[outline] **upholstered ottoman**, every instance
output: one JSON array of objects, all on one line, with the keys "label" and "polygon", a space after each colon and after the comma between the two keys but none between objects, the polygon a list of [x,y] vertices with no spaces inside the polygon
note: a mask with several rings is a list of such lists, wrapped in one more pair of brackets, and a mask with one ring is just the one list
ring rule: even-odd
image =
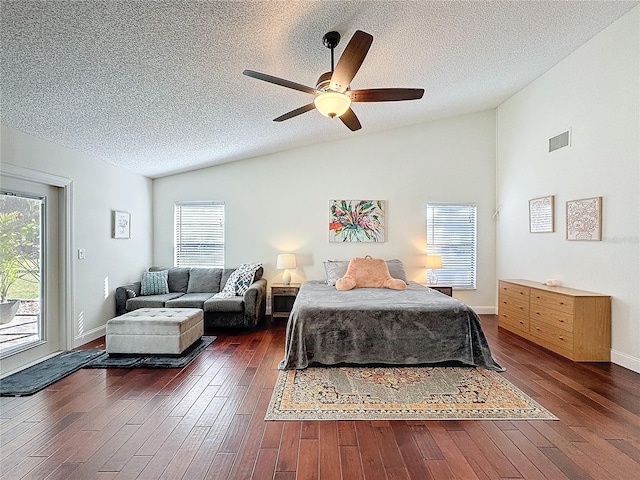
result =
[{"label": "upholstered ottoman", "polygon": [[195,308],[142,308],[111,319],[106,324],[106,349],[108,354],[180,354],[200,338],[204,334],[203,310]]}]

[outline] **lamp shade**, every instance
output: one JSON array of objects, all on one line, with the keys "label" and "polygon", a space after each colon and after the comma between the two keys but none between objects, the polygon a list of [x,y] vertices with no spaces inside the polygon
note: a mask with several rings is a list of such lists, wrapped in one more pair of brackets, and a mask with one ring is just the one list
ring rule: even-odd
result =
[{"label": "lamp shade", "polygon": [[279,254],[277,257],[277,262],[276,269],[291,269],[296,268],[296,261],[295,254]]},{"label": "lamp shade", "polygon": [[442,268],[442,259],[441,255],[427,255],[426,260],[426,268],[431,269],[438,269]]},{"label": "lamp shade", "polygon": [[315,97],[314,103],[317,110],[323,115],[331,118],[342,115],[349,109],[351,101],[350,97],[342,93],[331,91],[327,91]]}]

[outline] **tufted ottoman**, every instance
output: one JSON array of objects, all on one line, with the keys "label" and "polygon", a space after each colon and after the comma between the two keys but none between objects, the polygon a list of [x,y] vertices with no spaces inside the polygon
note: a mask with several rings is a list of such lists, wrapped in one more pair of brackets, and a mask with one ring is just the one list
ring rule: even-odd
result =
[{"label": "tufted ottoman", "polygon": [[106,324],[106,349],[108,354],[180,354],[200,338],[204,334],[203,310],[195,308],[142,308],[111,319]]}]

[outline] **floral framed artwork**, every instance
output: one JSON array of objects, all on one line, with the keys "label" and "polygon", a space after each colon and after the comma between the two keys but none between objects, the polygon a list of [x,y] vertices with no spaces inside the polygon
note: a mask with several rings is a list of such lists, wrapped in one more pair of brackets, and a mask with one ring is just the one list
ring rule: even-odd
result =
[{"label": "floral framed artwork", "polygon": [[590,198],[568,201],[566,203],[567,240],[582,241],[601,241],[602,235],[602,197],[595,197]]},{"label": "floral framed artwork", "polygon": [[130,214],[127,212],[114,210],[112,213],[112,238],[121,239],[126,239],[130,238]]},{"label": "floral framed artwork", "polygon": [[530,233],[551,233],[555,231],[554,224],[554,196],[552,195],[529,200],[529,213]]},{"label": "floral framed artwork", "polygon": [[385,242],[385,202],[381,200],[330,200],[329,242]]}]

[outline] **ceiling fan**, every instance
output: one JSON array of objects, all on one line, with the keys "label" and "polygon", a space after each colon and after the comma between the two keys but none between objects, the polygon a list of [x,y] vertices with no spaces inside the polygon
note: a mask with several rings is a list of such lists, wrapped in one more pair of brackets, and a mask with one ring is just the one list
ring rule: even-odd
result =
[{"label": "ceiling fan", "polygon": [[274,119],[278,123],[315,109],[324,115],[331,118],[338,117],[350,130],[355,131],[361,128],[361,124],[351,108],[351,102],[379,102],[421,99],[424,93],[424,89],[390,88],[355,90],[350,90],[350,84],[363,62],[373,41],[373,36],[358,29],[350,40],[334,68],[334,50],[340,40],[340,33],[333,31],[329,32],[323,36],[323,44],[331,50],[331,71],[323,74],[319,77],[315,88],[310,87],[263,73],[245,69],[242,74],[261,80],[307,93],[315,96],[314,101]]}]

